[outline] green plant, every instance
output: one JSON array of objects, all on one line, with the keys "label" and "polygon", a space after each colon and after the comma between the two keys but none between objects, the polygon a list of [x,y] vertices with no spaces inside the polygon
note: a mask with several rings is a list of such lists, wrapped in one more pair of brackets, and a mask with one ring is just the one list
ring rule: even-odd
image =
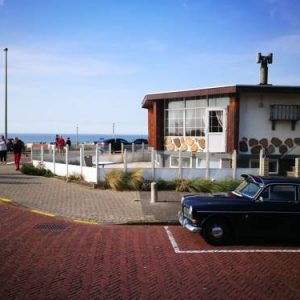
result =
[{"label": "green plant", "polygon": [[54,176],[52,172],[49,170],[45,169],[43,164],[40,163],[37,167],[36,167],[31,164],[26,164],[22,165],[21,169],[19,170],[24,174],[38,176],[50,177]]},{"label": "green plant", "polygon": [[176,190],[178,192],[190,192],[191,180],[179,179],[178,181],[177,179]]},{"label": "green plant", "polygon": [[143,179],[142,183],[140,187],[140,190],[143,191],[151,191],[151,185],[152,181],[151,180]]},{"label": "green plant", "polygon": [[188,191],[192,193],[208,193],[212,192],[213,182],[210,180],[205,179],[201,178],[194,178],[196,179],[192,179],[189,186]]},{"label": "green plant", "polygon": [[119,191],[126,190],[139,190],[141,187],[143,182],[142,171],[141,169],[136,169],[125,172],[121,170],[116,169],[111,171],[106,175],[105,180],[105,187],[108,188]]},{"label": "green plant", "polygon": [[214,183],[212,192],[226,192],[234,190],[241,182],[240,180],[234,180],[230,178],[224,178],[224,179],[216,181]]},{"label": "green plant", "polygon": [[176,188],[177,184],[176,179],[168,181],[161,179],[159,179],[156,183],[158,184],[156,185],[158,190],[176,190]]}]

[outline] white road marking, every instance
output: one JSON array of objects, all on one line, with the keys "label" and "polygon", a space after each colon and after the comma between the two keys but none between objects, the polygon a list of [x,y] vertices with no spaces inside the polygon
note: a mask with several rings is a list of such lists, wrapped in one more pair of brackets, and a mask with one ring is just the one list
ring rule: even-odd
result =
[{"label": "white road marking", "polygon": [[213,253],[300,253],[300,249],[248,249],[232,250],[224,249],[204,250],[180,250],[180,249],[172,233],[169,229],[168,226],[164,226],[164,228],[170,241],[175,253],[182,254],[192,254]]}]

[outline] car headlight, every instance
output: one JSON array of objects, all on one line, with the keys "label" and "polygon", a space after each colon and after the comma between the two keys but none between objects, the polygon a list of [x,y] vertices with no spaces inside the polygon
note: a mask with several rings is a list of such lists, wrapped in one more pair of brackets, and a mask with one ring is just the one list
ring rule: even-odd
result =
[{"label": "car headlight", "polygon": [[192,215],[193,209],[193,207],[191,205],[189,208],[189,215]]}]

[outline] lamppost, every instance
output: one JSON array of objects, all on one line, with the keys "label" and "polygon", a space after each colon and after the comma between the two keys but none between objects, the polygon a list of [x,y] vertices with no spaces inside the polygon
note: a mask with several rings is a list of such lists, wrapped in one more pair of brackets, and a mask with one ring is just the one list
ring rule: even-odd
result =
[{"label": "lamppost", "polygon": [[3,51],[5,51],[5,131],[4,136],[5,134],[5,139],[7,139],[7,54],[8,48],[4,48]]},{"label": "lamppost", "polygon": [[78,123],[76,126],[76,144],[77,146],[79,141],[78,138]]}]

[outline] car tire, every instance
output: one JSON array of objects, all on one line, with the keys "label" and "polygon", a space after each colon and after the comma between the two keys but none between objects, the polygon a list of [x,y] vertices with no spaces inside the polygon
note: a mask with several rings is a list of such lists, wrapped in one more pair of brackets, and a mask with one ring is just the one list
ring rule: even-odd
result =
[{"label": "car tire", "polygon": [[203,226],[202,234],[204,238],[208,243],[216,246],[229,244],[232,241],[233,233],[230,226],[226,220],[221,218],[215,218],[207,220]]}]

